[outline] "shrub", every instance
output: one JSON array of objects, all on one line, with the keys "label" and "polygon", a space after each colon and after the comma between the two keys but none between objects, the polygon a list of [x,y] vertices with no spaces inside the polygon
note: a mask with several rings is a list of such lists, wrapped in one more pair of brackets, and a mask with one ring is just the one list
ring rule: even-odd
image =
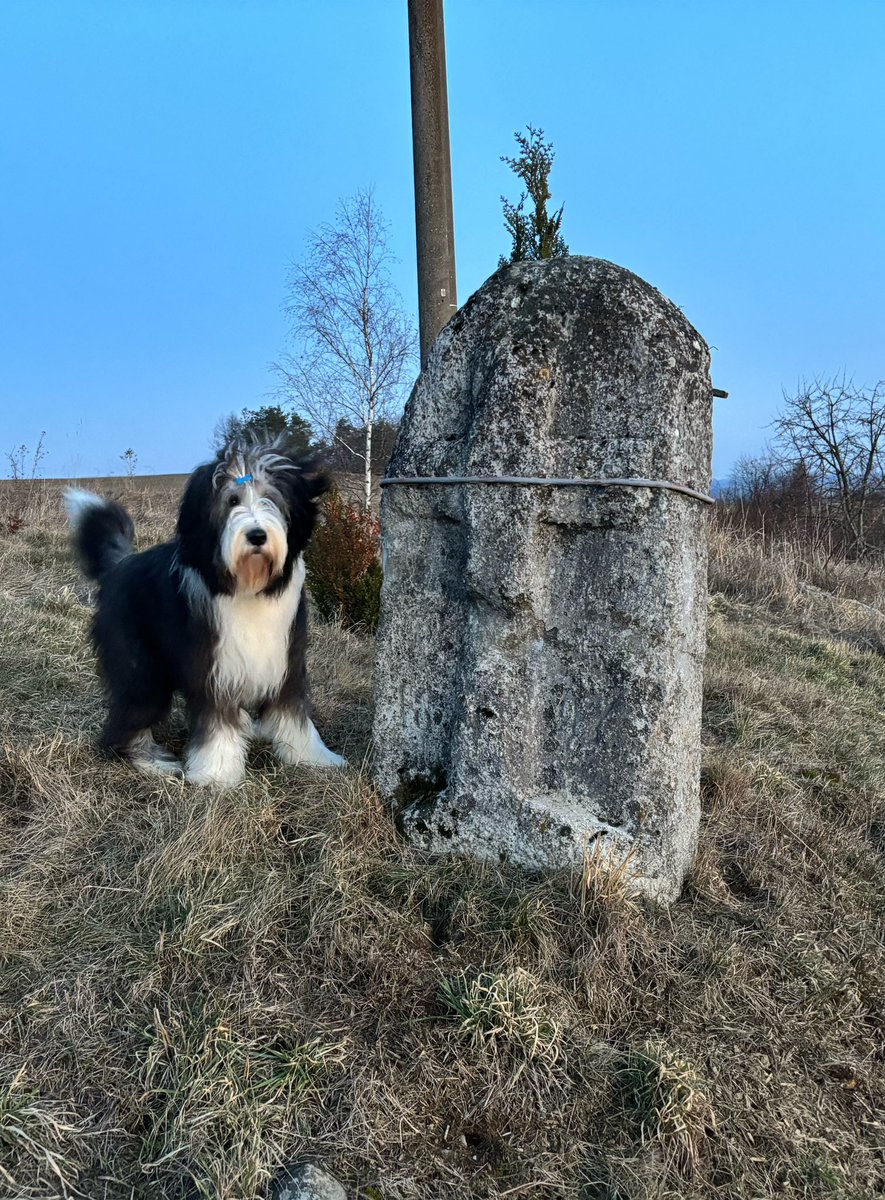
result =
[{"label": "shrub", "polygon": [[336,489],[326,497],[324,508],[325,519],[316,531],[305,555],[310,591],[318,611],[326,620],[339,619],[345,628],[361,627],[374,632],[379,621],[382,572],[380,557],[380,522],[378,516],[347,502]]}]

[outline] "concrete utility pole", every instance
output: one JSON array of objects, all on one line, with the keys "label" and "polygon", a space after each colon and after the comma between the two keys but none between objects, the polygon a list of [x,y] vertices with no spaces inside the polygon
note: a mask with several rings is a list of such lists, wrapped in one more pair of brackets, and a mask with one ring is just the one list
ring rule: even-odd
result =
[{"label": "concrete utility pole", "polygon": [[435,338],[457,308],[454,231],[446,71],[443,0],[408,0],[417,249],[420,342],[422,369]]}]

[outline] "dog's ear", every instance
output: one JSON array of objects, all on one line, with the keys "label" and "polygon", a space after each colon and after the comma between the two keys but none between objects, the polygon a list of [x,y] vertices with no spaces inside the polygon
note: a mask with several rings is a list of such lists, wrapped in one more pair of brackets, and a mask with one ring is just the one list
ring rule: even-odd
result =
[{"label": "dog's ear", "polygon": [[220,460],[199,466],[189,478],[182,497],[178,519],[178,533],[180,537],[188,538],[200,535],[205,528],[213,489],[213,477]]},{"label": "dog's ear", "polygon": [[179,560],[181,564],[198,570],[212,590],[221,590],[222,584],[215,558],[217,549],[216,538],[209,533],[215,486],[215,475],[221,459],[197,467],[189,479],[182,497],[177,524]]},{"label": "dog's ear", "polygon": [[314,454],[300,455],[296,453],[282,453],[278,456],[283,468],[276,471],[276,480],[283,490],[305,502],[311,501],[315,502],[334,484],[321,455]]},{"label": "dog's ear", "polygon": [[317,502],[321,496],[331,488],[333,481],[331,476],[319,457],[311,456],[297,460],[296,465],[308,499]]}]

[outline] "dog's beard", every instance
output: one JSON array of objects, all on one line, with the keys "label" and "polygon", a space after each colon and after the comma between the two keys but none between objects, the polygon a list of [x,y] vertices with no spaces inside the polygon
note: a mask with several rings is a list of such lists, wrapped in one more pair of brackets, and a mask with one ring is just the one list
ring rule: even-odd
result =
[{"label": "dog's beard", "polygon": [[[282,573],[287,555],[286,531],[281,515],[275,505],[265,503],[257,514],[247,510],[238,510],[232,513],[222,536],[222,558],[236,582],[238,591],[254,595],[261,593]],[[260,546],[254,546],[248,540],[248,533],[257,528],[263,529],[267,540]]]},{"label": "dog's beard", "polygon": [[275,571],[272,559],[260,550],[252,550],[242,555],[237,561],[235,573],[238,590],[252,594],[258,594],[264,590],[279,571]]}]

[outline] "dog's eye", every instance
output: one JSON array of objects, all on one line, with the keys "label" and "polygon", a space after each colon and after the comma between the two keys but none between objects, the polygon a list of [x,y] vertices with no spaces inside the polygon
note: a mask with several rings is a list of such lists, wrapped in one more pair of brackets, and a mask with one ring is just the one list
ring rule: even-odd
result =
[{"label": "dog's eye", "polygon": [[239,506],[240,502],[239,497],[236,493],[229,498],[229,507],[233,508]]}]

